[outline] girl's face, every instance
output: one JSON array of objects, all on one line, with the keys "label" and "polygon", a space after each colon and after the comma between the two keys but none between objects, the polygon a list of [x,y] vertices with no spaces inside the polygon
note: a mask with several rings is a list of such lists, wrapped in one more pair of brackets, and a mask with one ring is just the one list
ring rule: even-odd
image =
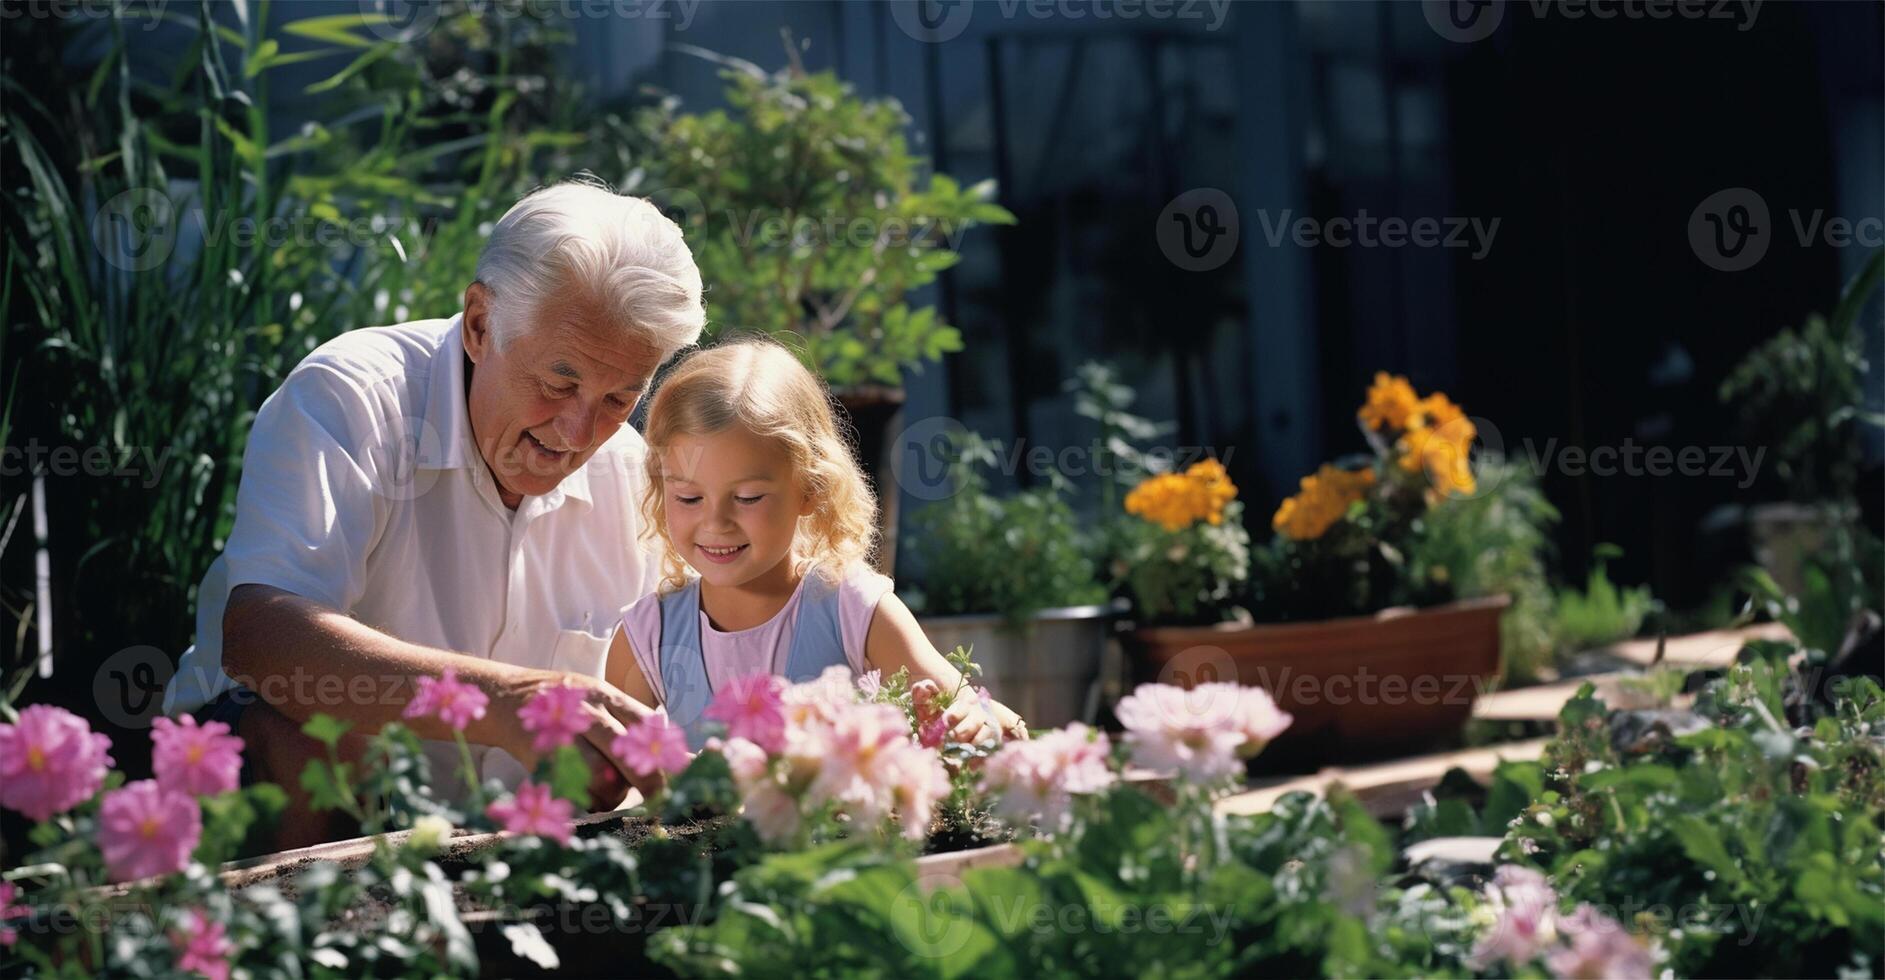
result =
[{"label": "girl's face", "polygon": [[719,587],[744,586],[777,567],[790,553],[799,518],[812,511],[812,501],[803,491],[789,455],[781,447],[736,425],[715,434],[678,436],[661,455],[664,501],[669,537],[678,554],[710,584]]}]

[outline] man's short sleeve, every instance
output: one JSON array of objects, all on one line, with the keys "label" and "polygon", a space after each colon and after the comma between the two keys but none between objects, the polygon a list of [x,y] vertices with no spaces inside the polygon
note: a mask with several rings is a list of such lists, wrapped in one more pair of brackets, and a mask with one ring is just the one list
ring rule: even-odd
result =
[{"label": "man's short sleeve", "polygon": [[366,560],[384,522],[390,499],[376,489],[375,448],[387,438],[386,411],[371,394],[326,364],[304,364],[291,373],[280,389],[265,402],[253,423],[245,454],[234,525],[225,550],[229,587],[256,583],[276,587],[346,612],[363,594]]}]

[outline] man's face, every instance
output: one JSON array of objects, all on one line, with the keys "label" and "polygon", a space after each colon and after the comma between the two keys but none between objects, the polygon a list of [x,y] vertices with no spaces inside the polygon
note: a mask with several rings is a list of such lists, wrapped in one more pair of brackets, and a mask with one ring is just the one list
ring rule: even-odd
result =
[{"label": "man's face", "polygon": [[465,351],[474,366],[468,381],[468,411],[475,441],[507,507],[517,507],[523,496],[545,495],[576,470],[628,420],[659,362],[659,352],[630,339],[582,296],[554,294],[530,315],[530,322],[505,325],[509,344],[500,350],[493,337],[489,290],[476,282],[467,290],[463,332]]}]

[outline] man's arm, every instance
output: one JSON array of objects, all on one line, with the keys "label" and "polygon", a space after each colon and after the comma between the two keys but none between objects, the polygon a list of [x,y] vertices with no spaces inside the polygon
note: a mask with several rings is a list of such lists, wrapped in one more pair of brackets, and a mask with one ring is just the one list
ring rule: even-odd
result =
[{"label": "man's arm", "polygon": [[[491,702],[483,718],[472,721],[464,733],[469,742],[498,747],[529,764],[536,756],[516,712],[537,691],[563,683],[584,688],[594,723],[580,745],[592,770],[613,769],[628,777],[608,751],[609,741],[626,725],[649,713],[647,708],[604,682],[579,675],[508,664],[398,640],[318,602],[272,586],[249,584],[232,588],[224,614],[222,663],[225,673],[295,722],[305,722],[320,712],[354,723],[359,731],[370,732],[397,720],[425,739],[451,740],[453,731],[437,718],[402,719],[402,711],[416,690],[416,678],[440,676],[448,668],[486,693]],[[637,779],[634,783],[646,793],[655,787]]]}]

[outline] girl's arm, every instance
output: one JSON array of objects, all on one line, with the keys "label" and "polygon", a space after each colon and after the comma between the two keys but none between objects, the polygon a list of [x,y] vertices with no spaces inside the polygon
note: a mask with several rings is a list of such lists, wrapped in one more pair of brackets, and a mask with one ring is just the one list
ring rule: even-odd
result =
[{"label": "girl's arm", "polygon": [[605,679],[617,689],[643,704],[653,707],[661,704],[643,672],[626,636],[626,631],[618,623],[608,652],[605,669]]},{"label": "girl's arm", "polygon": [[[925,679],[933,680],[945,692],[957,691],[965,683],[961,673],[933,646],[908,608],[894,593],[886,592],[876,607],[867,635],[865,652],[867,664],[887,676],[906,668],[912,682]],[[971,711],[975,701],[972,696],[957,699],[948,711],[952,740],[973,743],[1005,736],[1026,738],[1026,724],[1011,709],[991,699],[987,702],[994,717],[993,724],[979,712]],[[636,692],[623,688],[633,696]]]}]

